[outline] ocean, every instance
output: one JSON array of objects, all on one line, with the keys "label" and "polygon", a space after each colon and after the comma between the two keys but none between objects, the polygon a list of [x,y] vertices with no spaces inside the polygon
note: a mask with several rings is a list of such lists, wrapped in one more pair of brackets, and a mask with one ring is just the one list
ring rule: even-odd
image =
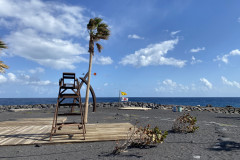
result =
[{"label": "ocean", "polygon": [[[132,102],[144,102],[148,103],[165,104],[183,105],[187,105],[196,106],[196,105],[205,106],[210,103],[212,106],[219,107],[224,107],[228,105],[230,105],[234,107],[240,107],[240,97],[128,97],[128,100]],[[0,105],[20,105],[39,104],[53,104],[57,102],[57,98],[0,98]],[[118,102],[120,98],[116,97],[98,97],[96,102]],[[84,102],[86,98],[82,98],[83,103]],[[92,101],[90,97],[90,102]]]}]

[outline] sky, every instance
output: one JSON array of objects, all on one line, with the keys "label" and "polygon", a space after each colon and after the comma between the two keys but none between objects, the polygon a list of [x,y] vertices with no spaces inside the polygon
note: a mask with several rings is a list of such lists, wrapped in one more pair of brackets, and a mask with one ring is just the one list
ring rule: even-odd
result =
[{"label": "sky", "polygon": [[101,53],[97,52],[96,46],[92,67],[92,72],[98,75],[91,75],[91,84],[97,97],[118,97],[120,90],[126,92],[128,97],[239,97],[240,93],[240,5],[240,1],[236,0],[229,1],[221,0],[122,0],[93,0],[89,1],[79,0],[0,0],[0,39],[7,44],[8,49],[1,50],[0,59],[10,67],[4,74],[0,74],[0,98],[14,98],[57,97],[59,88],[58,82],[64,72],[75,72],[77,77],[81,77],[88,72],[89,55],[88,51],[89,39],[89,34],[86,26],[91,18],[100,17],[109,27],[111,34],[108,40],[102,40],[98,42],[104,47]]}]

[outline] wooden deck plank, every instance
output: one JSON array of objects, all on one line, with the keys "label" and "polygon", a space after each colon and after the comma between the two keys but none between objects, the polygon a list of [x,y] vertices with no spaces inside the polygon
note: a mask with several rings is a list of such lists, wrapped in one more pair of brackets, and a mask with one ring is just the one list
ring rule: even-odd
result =
[{"label": "wooden deck plank", "polygon": [[[0,122],[0,126],[15,126],[20,125],[18,126],[22,125],[20,126],[29,125],[51,125],[53,120],[53,118],[23,118],[21,119],[14,119],[10,121],[6,121]],[[67,117],[59,117],[58,120],[58,122],[62,122],[66,121]]]},{"label": "wooden deck plank", "polygon": [[[27,139],[27,142],[26,140],[24,144],[32,144],[38,141],[44,137],[45,136],[46,137],[47,136],[45,130],[41,130],[39,128],[35,128],[35,129],[31,134],[33,135],[28,137],[30,138]],[[38,133],[39,134],[33,134],[36,133],[36,130],[39,130]]]},{"label": "wooden deck plank", "polygon": [[[21,133],[22,131],[19,130],[14,132],[10,135],[9,134],[9,138],[1,144],[4,144],[2,145],[7,144],[16,144],[20,141],[18,140],[21,140],[21,136],[18,136],[23,134]],[[26,132],[32,131],[30,130],[33,129],[28,127],[23,130]]]},{"label": "wooden deck plank", "polygon": [[[17,121],[12,121],[0,122],[0,145],[20,145],[33,144],[40,143],[38,144],[65,143],[86,142],[99,141],[118,140],[127,138],[127,134],[130,127],[133,127],[133,125],[129,123],[106,123],[86,124],[86,129],[87,133],[85,135],[86,139],[84,141],[82,131],[83,130],[79,130],[76,126],[64,126],[61,130],[57,130],[57,133],[62,133],[66,132],[69,134],[73,134],[73,137],[69,137],[69,135],[54,135],[51,142],[49,141],[49,137],[51,129],[52,119],[53,118],[37,119],[31,118],[33,119],[20,119]],[[38,125],[32,125],[36,123]],[[65,118],[64,116],[60,118]],[[63,120],[65,119],[60,119]]]},{"label": "wooden deck plank", "polygon": [[[44,134],[48,132],[50,127],[48,126],[44,126],[40,128],[39,129],[40,134],[39,132],[39,134],[35,134],[35,138],[34,136],[35,140],[34,139],[29,143],[33,143],[36,142],[40,139],[42,139],[48,135]],[[27,139],[28,140],[26,135],[26,138],[21,138],[21,140],[17,143],[20,144],[26,144]],[[47,127],[47,131],[46,129]]]},{"label": "wooden deck plank", "polygon": [[21,135],[22,132],[28,132],[30,128],[27,126],[22,127],[22,128],[18,126],[15,126],[17,127],[11,130],[8,130],[10,131],[6,134],[4,136],[0,142],[0,144],[4,145],[5,144],[11,144],[13,140],[14,144],[16,141],[16,137],[17,135]]}]

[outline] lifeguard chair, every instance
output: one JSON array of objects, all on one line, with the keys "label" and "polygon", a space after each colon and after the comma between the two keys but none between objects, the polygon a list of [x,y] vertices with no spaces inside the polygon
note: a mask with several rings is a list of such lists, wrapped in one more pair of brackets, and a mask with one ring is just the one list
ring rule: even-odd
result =
[{"label": "lifeguard chair", "polygon": [[[63,76],[59,81],[59,92],[58,96],[57,103],[53,120],[52,128],[50,136],[50,142],[51,140],[53,135],[59,134],[57,132],[57,130],[61,130],[62,127],[69,125],[74,125],[78,126],[78,129],[81,130],[84,138],[85,140],[86,127],[85,129],[84,114],[83,107],[81,101],[80,88],[81,88],[80,84],[78,80],[75,76],[75,73],[68,73],[64,72],[63,75]],[[79,121],[77,122],[69,122],[57,123],[58,116],[79,116]],[[71,108],[71,112],[67,113],[59,113],[59,110],[60,106],[70,106]],[[74,112],[74,106],[78,106],[80,110],[79,112]],[[67,99],[73,100],[73,102],[71,103],[62,103]],[[71,93],[67,92],[70,91]]]}]

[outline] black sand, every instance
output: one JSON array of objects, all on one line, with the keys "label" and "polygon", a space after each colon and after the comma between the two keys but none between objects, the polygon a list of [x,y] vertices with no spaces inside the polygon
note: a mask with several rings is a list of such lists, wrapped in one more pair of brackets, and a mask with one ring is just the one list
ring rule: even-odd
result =
[{"label": "black sand", "polygon": [[[190,112],[190,114],[197,117],[197,125],[200,128],[195,133],[181,134],[171,132],[173,120],[184,113],[174,112],[170,110],[165,110],[157,109],[146,111],[122,110],[117,110],[117,108],[98,108],[96,113],[89,112],[89,123],[100,123],[123,122],[130,122],[134,125],[137,119],[139,125],[144,126],[149,124],[153,127],[157,126],[162,130],[170,131],[164,142],[156,147],[145,149],[134,148],[130,149],[125,152],[115,156],[111,154],[117,142],[112,141],[101,142],[83,143],[62,144],[48,145],[42,145],[38,146],[34,145],[14,146],[0,146],[0,159],[32,159],[36,160],[41,159],[47,159],[52,160],[56,159],[60,160],[71,159],[149,159],[153,160],[162,159],[174,159],[178,160],[181,159],[185,160],[198,159],[229,159],[240,160],[240,118],[239,114],[229,114],[194,111]],[[7,112],[0,113],[0,121],[4,121],[17,118],[28,118],[53,117],[53,109],[46,109],[39,111]]]}]

